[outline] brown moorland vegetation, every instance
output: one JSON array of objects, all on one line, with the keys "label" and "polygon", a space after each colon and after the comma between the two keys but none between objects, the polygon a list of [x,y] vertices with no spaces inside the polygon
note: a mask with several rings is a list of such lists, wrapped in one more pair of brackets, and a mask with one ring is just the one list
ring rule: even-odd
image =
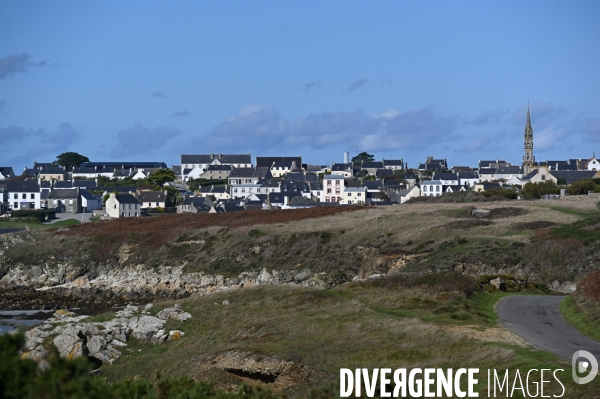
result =
[{"label": "brown moorland vegetation", "polygon": [[260,210],[250,210],[238,212],[213,214],[181,214],[167,215],[148,218],[123,218],[107,221],[102,221],[75,226],[66,231],[57,233],[69,236],[90,237],[110,237],[110,240],[99,240],[101,252],[106,253],[130,238],[131,234],[135,234],[136,242],[149,249],[156,249],[191,230],[217,226],[232,228],[257,225],[280,224],[302,220],[316,218],[366,209],[363,207],[351,206],[349,207],[318,207],[305,209],[264,211]]}]

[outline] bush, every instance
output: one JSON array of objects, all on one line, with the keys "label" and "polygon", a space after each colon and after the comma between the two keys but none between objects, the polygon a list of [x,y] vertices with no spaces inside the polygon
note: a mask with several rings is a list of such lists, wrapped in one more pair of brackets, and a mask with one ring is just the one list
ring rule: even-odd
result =
[{"label": "bush", "polygon": [[581,281],[578,286],[578,291],[580,291],[588,298],[596,302],[596,304],[600,305],[600,270],[589,275],[582,280]]},{"label": "bush", "polygon": [[41,222],[55,218],[55,211],[51,210],[39,210],[30,209],[26,210],[16,210],[12,211],[12,218],[18,218],[23,221],[36,221]]},{"label": "bush", "polygon": [[439,272],[441,273],[417,274],[394,274],[379,278],[368,279],[364,282],[356,283],[356,286],[360,286],[375,287],[389,289],[400,289],[410,287],[427,287],[436,292],[452,292],[457,291],[469,296],[480,290],[480,283],[474,278],[460,273],[450,272]]},{"label": "bush", "polygon": [[528,183],[523,187],[522,192],[524,198],[529,199],[540,199],[542,195],[553,194],[560,194],[560,188],[551,180],[547,180],[547,181],[535,183]]}]

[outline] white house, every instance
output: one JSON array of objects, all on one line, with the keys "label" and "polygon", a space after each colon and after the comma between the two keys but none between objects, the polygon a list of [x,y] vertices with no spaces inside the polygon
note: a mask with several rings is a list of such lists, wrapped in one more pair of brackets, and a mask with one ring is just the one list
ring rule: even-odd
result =
[{"label": "white house", "polygon": [[106,213],[112,218],[127,217],[141,217],[141,205],[137,198],[131,194],[119,194],[111,193],[105,204]]},{"label": "white house", "polygon": [[421,196],[421,191],[419,187],[415,185],[402,190],[400,190],[391,197],[396,198],[396,196],[400,196],[400,204],[402,204],[412,198]]},{"label": "white house", "polygon": [[83,209],[83,212],[90,212],[98,209],[102,209],[102,201],[95,196],[84,189],[80,190],[81,201],[81,205]]},{"label": "white house", "polygon": [[38,181],[31,180],[25,181],[3,180],[0,184],[3,188],[8,203],[12,210],[37,209],[41,209],[41,191]]},{"label": "white house", "polygon": [[437,180],[428,180],[421,182],[421,196],[441,196],[443,192],[443,185],[441,181]]},{"label": "white house", "polygon": [[250,194],[261,194],[262,184],[257,183],[255,184],[243,184],[232,186],[230,188],[230,198],[233,199],[242,198],[246,198]]},{"label": "white house", "polygon": [[444,185],[459,185],[460,180],[459,177],[458,173],[452,173],[434,172],[433,177],[432,175],[432,180],[439,180]]},{"label": "white house", "polygon": [[342,200],[344,192],[345,186],[344,176],[340,175],[328,175],[324,176],[323,183],[323,190],[321,195],[320,202],[337,202]]},{"label": "white house", "polygon": [[593,157],[593,158],[589,160],[587,166],[587,170],[592,171],[600,171],[600,163],[595,157],[595,153]]},{"label": "white house", "polygon": [[346,187],[341,201],[340,200],[340,204],[357,205],[361,205],[366,203],[367,187]]},{"label": "white house", "polygon": [[459,182],[460,185],[465,186],[471,187],[478,183],[479,183],[480,180],[478,176],[478,173],[473,171],[465,171],[461,172],[458,172]]}]

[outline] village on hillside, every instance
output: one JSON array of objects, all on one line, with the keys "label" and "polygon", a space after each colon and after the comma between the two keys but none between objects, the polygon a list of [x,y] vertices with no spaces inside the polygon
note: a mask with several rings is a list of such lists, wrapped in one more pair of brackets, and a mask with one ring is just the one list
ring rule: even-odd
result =
[{"label": "village on hillside", "polygon": [[492,194],[507,198],[538,198],[554,199],[562,196],[592,192],[600,187],[600,165],[594,153],[591,158],[537,161],[534,156],[533,131],[528,109],[524,135],[524,152],[522,165],[514,165],[505,160],[479,160],[477,166],[449,166],[446,158],[429,157],[412,169],[402,158],[376,160],[372,154],[362,152],[350,159],[350,154],[345,151],[343,162],[329,165],[312,165],[303,163],[302,156],[257,156],[253,159],[252,154],[181,154],[181,164],[169,167],[163,162],[90,162],[87,157],[71,152],[60,154],[55,162],[41,163],[34,161],[32,168],[25,168],[19,175],[11,166],[0,166],[0,216],[28,216],[31,210],[44,210],[70,214],[89,213],[100,219],[140,216],[165,213],[215,213],[241,211],[249,209],[294,209],[321,206],[380,206],[399,205],[418,197],[434,197],[469,191]]}]

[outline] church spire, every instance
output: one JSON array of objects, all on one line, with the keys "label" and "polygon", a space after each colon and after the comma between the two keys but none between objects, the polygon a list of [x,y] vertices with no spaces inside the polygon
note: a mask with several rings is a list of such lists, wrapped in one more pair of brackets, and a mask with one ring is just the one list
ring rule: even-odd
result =
[{"label": "church spire", "polygon": [[529,104],[528,105],[527,116],[525,129],[524,134],[524,153],[523,160],[524,174],[528,174],[533,168],[535,164],[535,158],[533,155],[533,130],[531,126],[531,122]]}]

